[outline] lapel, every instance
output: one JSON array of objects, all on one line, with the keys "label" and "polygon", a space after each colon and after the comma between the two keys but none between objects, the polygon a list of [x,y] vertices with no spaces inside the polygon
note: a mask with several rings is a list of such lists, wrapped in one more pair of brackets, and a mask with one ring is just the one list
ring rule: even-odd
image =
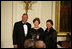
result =
[{"label": "lapel", "polygon": [[27,21],[26,25],[27,23],[27,28],[28,28],[27,32],[28,34],[29,26]]},{"label": "lapel", "polygon": [[[22,26],[21,24],[23,32],[23,33],[25,37],[25,33],[22,21],[21,20]],[[28,22],[26,22],[27,28],[28,28],[27,33],[28,36],[29,25],[28,27]]]},{"label": "lapel", "polygon": [[22,21],[21,22],[21,27],[23,35],[25,36],[25,34],[24,31],[25,33]]}]

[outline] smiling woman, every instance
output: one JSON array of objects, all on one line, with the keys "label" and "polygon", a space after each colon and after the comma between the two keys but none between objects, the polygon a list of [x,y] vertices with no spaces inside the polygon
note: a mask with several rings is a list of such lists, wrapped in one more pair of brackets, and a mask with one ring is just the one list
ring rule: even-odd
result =
[{"label": "smiling woman", "polygon": [[57,34],[56,30],[52,27],[53,25],[53,21],[51,20],[47,20],[46,23],[47,28],[46,29],[44,33],[44,40],[46,44],[47,49],[48,48],[57,48]]}]

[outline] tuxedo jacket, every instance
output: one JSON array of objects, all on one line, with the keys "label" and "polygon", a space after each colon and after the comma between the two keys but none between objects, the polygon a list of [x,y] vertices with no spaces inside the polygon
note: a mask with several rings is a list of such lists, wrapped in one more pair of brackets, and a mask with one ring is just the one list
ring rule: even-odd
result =
[{"label": "tuxedo jacket", "polygon": [[16,22],[14,25],[13,34],[13,45],[18,44],[16,45],[20,45],[24,44],[24,41],[29,37],[27,37],[29,33],[29,31],[31,28],[31,24],[27,22],[26,24],[28,28],[27,35],[25,38],[25,34],[22,21],[18,21],[20,22]]}]

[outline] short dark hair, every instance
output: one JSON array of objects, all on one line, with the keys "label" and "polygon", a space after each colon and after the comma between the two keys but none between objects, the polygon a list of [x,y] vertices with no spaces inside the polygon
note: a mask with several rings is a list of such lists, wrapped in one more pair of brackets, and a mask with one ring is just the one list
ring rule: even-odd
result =
[{"label": "short dark hair", "polygon": [[40,19],[39,18],[35,18],[33,21],[33,23],[37,20],[39,23],[40,25]]},{"label": "short dark hair", "polygon": [[28,15],[27,13],[24,13],[23,16],[25,15],[29,16]]},{"label": "short dark hair", "polygon": [[53,21],[51,20],[47,20],[46,23],[49,22],[53,25]]}]

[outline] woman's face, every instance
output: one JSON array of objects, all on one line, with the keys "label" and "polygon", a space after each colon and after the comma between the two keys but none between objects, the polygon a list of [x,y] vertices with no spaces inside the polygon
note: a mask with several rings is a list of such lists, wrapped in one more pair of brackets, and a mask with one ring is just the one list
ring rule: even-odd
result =
[{"label": "woman's face", "polygon": [[49,22],[47,22],[46,25],[49,30],[52,26],[53,25]]},{"label": "woman's face", "polygon": [[34,26],[38,26],[39,24],[40,23],[36,20],[34,23]]}]

